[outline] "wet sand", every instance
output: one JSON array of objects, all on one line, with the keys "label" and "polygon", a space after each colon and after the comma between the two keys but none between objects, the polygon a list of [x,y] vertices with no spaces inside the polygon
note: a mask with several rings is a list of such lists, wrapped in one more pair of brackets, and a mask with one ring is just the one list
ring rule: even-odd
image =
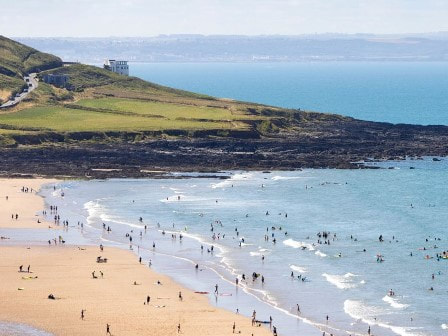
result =
[{"label": "wet sand", "polygon": [[[42,185],[48,183],[54,182],[57,180],[47,179],[0,179],[0,228],[48,228],[51,223],[44,221],[41,214],[44,207],[44,200],[40,197],[36,196],[36,191],[39,191]],[[10,218],[12,214],[18,214],[18,220]],[[30,191],[26,192],[21,191],[22,187],[28,187]],[[39,218],[42,223],[37,223]]]}]

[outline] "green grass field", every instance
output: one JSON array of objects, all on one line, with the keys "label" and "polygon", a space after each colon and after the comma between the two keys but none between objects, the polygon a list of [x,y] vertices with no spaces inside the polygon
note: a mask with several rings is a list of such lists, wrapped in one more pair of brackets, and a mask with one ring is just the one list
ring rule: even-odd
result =
[{"label": "green grass field", "polygon": [[231,129],[244,129],[247,125],[241,122],[219,121],[215,122],[211,121],[198,121],[185,119],[149,118],[143,115],[127,115],[104,112],[100,112],[77,109],[66,108],[62,106],[44,106],[42,107],[34,107],[16,112],[7,114],[0,114],[0,124],[15,128],[24,130],[31,129],[44,131],[49,130],[61,132],[103,131],[143,131],[166,130],[193,130],[216,129],[228,130]]},{"label": "green grass field", "polygon": [[183,119],[198,119],[216,121],[232,121],[253,118],[251,116],[240,113],[236,113],[224,108],[215,108],[204,106],[197,106],[165,103],[114,98],[103,98],[99,99],[84,99],[75,104],[89,108],[104,109],[115,111],[134,113],[138,115],[149,116],[163,117],[170,120]]}]

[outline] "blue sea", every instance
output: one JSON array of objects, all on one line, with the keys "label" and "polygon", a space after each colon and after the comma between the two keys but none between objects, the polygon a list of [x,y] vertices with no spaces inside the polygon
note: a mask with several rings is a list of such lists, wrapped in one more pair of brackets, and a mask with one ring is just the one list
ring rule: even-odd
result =
[{"label": "blue sea", "polygon": [[[271,315],[281,335],[321,336],[323,332],[335,335],[366,335],[369,325],[373,335],[438,336],[446,335],[448,326],[448,259],[438,259],[436,255],[448,250],[446,217],[448,213],[448,196],[446,192],[448,160],[441,161],[425,160],[409,160],[374,164],[388,169],[362,170],[305,170],[286,172],[221,172],[222,180],[197,173],[181,180],[176,173],[169,179],[117,179],[102,181],[68,181],[45,187],[42,192],[47,204],[59,205],[61,218],[69,219],[70,226],[64,237],[68,242],[98,244],[130,248],[155,270],[165,274],[195,291],[207,291],[211,304],[249,316],[255,308],[260,319],[268,320]],[[45,242],[51,232],[33,233],[34,240]],[[6,232],[13,240],[21,240],[23,231]],[[215,284],[219,285],[220,296],[213,295]],[[108,232],[103,229],[103,223],[113,231]],[[319,237],[325,231],[329,237]],[[83,239],[75,237],[80,232]],[[396,295],[388,295],[391,289]]]},{"label": "blue sea", "polygon": [[290,108],[300,108],[306,110],[334,113],[366,120],[397,123],[428,124],[437,124],[448,125],[448,63],[410,62],[305,62],[303,63],[131,63],[130,68],[131,75],[147,80],[169,86],[219,97],[230,98]]}]

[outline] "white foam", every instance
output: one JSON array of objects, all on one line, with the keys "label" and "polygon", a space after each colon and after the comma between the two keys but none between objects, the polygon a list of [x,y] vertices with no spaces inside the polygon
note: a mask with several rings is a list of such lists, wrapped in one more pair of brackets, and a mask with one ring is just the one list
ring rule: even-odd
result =
[{"label": "white foam", "polygon": [[324,253],[320,251],[316,251],[315,254],[316,255],[322,257],[326,257],[328,256]]},{"label": "white foam", "polygon": [[225,180],[218,183],[213,184],[210,186],[214,189],[219,188],[223,188],[231,186],[232,184],[236,182],[250,179],[254,175],[251,173],[238,173],[240,174],[235,174],[230,178]]},{"label": "white foam", "polygon": [[448,328],[448,324],[442,324],[441,327],[442,329],[447,330]]},{"label": "white foam", "polygon": [[354,282],[354,277],[357,277],[357,275],[351,273],[347,273],[343,275],[333,275],[325,273],[321,275],[326,278],[326,280],[340,289],[349,289],[354,288],[358,286],[358,284]]},{"label": "white foam", "polygon": [[290,265],[290,269],[297,272],[302,273],[306,273],[307,271],[307,269],[306,268],[294,265]]},{"label": "white foam", "polygon": [[275,181],[280,180],[291,180],[303,178],[305,177],[293,176],[275,176],[271,178],[271,179]]},{"label": "white foam", "polygon": [[404,304],[400,303],[399,302],[397,299],[393,298],[390,296],[387,295],[382,298],[383,301],[389,303],[392,308],[399,309],[404,309],[408,307],[409,306],[408,304]]},{"label": "white foam", "polygon": [[112,222],[118,224],[126,225],[135,228],[142,228],[141,224],[140,226],[133,223],[125,221],[118,217],[107,214],[107,210],[104,206],[100,204],[99,199],[94,201],[90,201],[85,203],[83,208],[87,210],[88,215],[86,219],[87,220],[87,224],[91,226],[91,225],[100,221],[103,222]]},{"label": "white foam", "polygon": [[373,317],[386,313],[379,308],[368,306],[359,301],[353,300],[345,300],[344,303],[344,312],[353,318],[369,325],[374,325],[391,330],[393,332],[398,335],[403,336],[421,336],[425,334],[417,333],[412,331],[418,328],[410,328],[395,326],[390,325],[384,322],[381,322]]},{"label": "white foam", "polygon": [[298,241],[296,241],[292,239],[288,239],[283,241],[283,244],[290,247],[295,248],[304,248],[304,247],[311,251],[315,250],[315,248],[310,244]]}]

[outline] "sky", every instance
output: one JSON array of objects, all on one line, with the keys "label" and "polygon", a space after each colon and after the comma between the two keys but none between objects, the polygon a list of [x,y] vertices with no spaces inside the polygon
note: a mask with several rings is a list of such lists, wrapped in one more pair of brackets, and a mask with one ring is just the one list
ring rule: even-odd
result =
[{"label": "sky", "polygon": [[270,35],[277,34],[292,35],[322,33],[375,33],[380,34],[413,33],[448,31],[448,0],[0,0],[0,35],[12,37],[96,37],[119,36],[155,36],[161,34],[198,34],[211,35],[215,34],[260,35]]}]

